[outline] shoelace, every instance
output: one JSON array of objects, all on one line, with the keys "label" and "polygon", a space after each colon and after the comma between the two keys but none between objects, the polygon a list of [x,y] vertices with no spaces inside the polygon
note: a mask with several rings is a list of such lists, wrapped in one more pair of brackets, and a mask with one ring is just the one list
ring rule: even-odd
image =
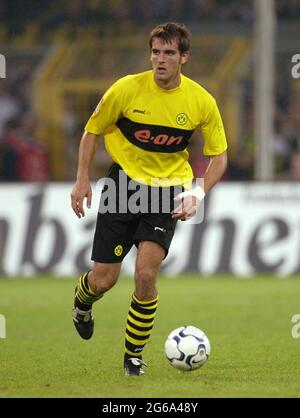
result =
[{"label": "shoelace", "polygon": [[81,319],[85,322],[87,322],[91,320],[92,318],[92,310],[84,311],[79,309],[80,308],[76,308],[78,307],[74,308],[72,314],[73,312],[73,317],[77,322],[78,320],[77,315],[79,315],[83,318],[79,318]]}]

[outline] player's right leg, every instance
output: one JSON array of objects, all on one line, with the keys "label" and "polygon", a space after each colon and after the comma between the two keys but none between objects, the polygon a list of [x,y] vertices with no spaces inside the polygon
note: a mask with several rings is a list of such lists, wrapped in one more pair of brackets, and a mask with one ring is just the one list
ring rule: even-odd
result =
[{"label": "player's right leg", "polygon": [[[108,181],[102,191],[93,244],[92,253],[92,258],[94,265],[92,271],[86,273],[80,277],[76,290],[73,313],[74,324],[78,332],[82,338],[87,339],[92,337],[94,326],[94,321],[92,315],[92,304],[103,296],[117,281],[120,271],[122,261],[133,245],[133,238],[136,228],[136,223],[133,216],[129,213],[119,213],[114,210],[108,211],[106,206],[101,203],[107,199],[107,190],[103,191],[110,183]],[[108,173],[108,178],[114,182],[117,191],[116,196],[113,195],[112,200],[116,199],[116,210],[119,206],[119,177],[120,167],[114,163]],[[101,208],[106,210],[100,210]]]},{"label": "player's right leg", "polygon": [[75,290],[74,304],[72,314],[75,327],[80,336],[84,339],[89,339],[92,337],[94,328],[94,320],[92,314],[92,304],[101,298],[104,294],[106,292],[112,288],[117,281],[120,271],[121,263],[108,264],[95,262],[92,270],[81,275]]}]

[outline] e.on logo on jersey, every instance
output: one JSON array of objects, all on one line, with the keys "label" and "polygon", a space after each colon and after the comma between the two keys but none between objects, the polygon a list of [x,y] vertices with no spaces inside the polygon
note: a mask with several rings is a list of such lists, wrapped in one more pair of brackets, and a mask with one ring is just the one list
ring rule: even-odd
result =
[{"label": "e.on logo on jersey", "polygon": [[4,315],[0,314],[0,338],[6,338],[6,320]]},{"label": "e.on logo on jersey", "polygon": [[177,136],[177,137],[166,135],[168,134],[160,134],[156,136],[152,136],[151,131],[149,130],[139,130],[134,133],[135,138],[139,141],[145,143],[147,143],[151,141],[154,145],[165,145],[169,146],[175,143],[177,145],[181,143],[183,139],[183,136]]}]

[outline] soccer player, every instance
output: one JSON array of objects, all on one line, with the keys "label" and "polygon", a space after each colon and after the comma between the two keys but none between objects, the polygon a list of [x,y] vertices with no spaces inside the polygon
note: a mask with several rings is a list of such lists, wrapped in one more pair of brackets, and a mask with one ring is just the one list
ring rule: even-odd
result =
[{"label": "soccer player", "polygon": [[[71,194],[72,208],[79,219],[85,215],[83,204],[85,198],[88,209],[91,204],[92,193],[89,177],[89,170],[94,154],[99,135],[104,133],[106,150],[114,161],[107,178],[115,182],[117,191],[115,201],[120,204],[119,194],[133,180],[147,188],[149,200],[154,189],[165,196],[164,191],[169,190],[170,210],[164,211],[159,200],[159,211],[151,211],[151,202],[147,204],[148,211],[131,211],[128,203],[124,211],[124,202],[114,211],[103,213],[99,210],[92,252],[93,268],[81,276],[76,287],[73,312],[74,326],[83,339],[92,338],[94,327],[92,305],[114,286],[118,279],[122,261],[133,245],[137,247],[135,274],[135,284],[126,324],[124,364],[125,375],[139,376],[144,374],[142,352],[152,330],[158,302],[156,280],[162,261],[167,255],[178,219],[183,221],[194,216],[203,197],[222,177],[227,165],[227,145],[223,125],[215,100],[204,88],[181,73],[182,65],[188,61],[189,55],[190,34],[185,25],[172,22],[160,25],[152,30],[149,41],[152,70],[121,78],[109,88],[88,121],[80,144],[77,179]],[[175,190],[177,186],[184,185],[193,179],[192,169],[188,162],[188,151],[189,139],[195,129],[200,129],[204,139],[204,154],[210,157],[210,162],[204,176],[204,186],[190,187],[178,195]],[[103,188],[101,202],[110,196]],[[129,187],[126,205],[132,196],[133,190]],[[127,178],[121,186],[121,174]],[[174,195],[180,202],[175,208]]]}]

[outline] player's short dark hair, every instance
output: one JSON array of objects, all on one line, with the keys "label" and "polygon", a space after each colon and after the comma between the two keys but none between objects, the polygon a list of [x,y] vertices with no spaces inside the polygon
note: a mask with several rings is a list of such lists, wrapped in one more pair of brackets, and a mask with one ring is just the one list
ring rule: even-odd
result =
[{"label": "player's short dark hair", "polygon": [[183,24],[178,23],[174,22],[170,22],[163,24],[159,25],[152,30],[150,34],[149,44],[152,49],[153,38],[160,38],[163,42],[168,43],[175,39],[179,40],[178,41],[178,47],[181,53],[189,51],[190,47],[190,32],[187,27]]}]

